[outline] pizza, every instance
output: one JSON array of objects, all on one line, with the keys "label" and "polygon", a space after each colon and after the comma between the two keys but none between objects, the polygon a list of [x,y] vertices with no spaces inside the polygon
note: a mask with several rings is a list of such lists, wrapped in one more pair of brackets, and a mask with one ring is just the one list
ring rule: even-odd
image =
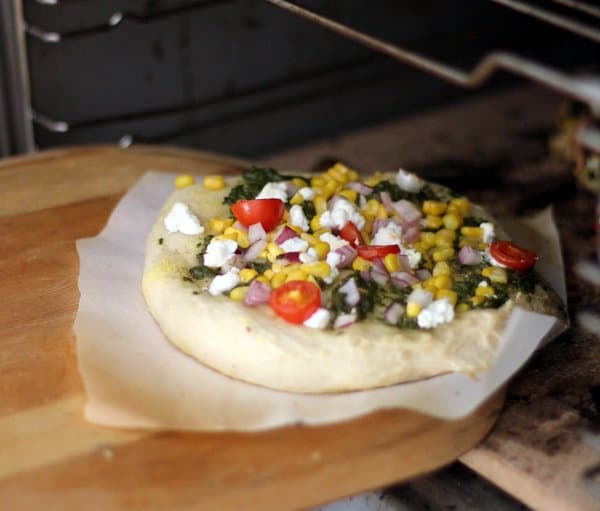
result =
[{"label": "pizza", "polygon": [[284,174],[271,169],[252,167],[236,178],[209,176],[196,185],[191,175],[177,177],[176,188],[163,207],[147,239],[143,292],[150,311],[166,336],[175,346],[201,363],[233,378],[283,391],[322,393],[369,389],[458,371],[473,375],[491,367],[501,334],[515,304],[545,314],[561,315],[561,304],[551,289],[536,275],[534,267],[539,255],[514,243],[482,208],[444,186],[429,182],[404,170],[361,177],[357,172],[339,163],[321,174],[309,176]]}]

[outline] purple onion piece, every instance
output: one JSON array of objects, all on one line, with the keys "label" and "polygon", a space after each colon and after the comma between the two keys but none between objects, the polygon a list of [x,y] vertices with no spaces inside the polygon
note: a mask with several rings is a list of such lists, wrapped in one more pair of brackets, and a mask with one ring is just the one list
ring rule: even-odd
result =
[{"label": "purple onion piece", "polygon": [[243,260],[247,262],[254,261],[259,255],[266,247],[267,243],[266,239],[260,239],[252,244],[246,251],[243,256]]},{"label": "purple onion piece", "polygon": [[335,250],[335,252],[340,256],[340,260],[336,268],[344,268],[350,266],[356,257],[356,251],[349,245],[345,245]]},{"label": "purple onion piece", "polygon": [[383,191],[380,194],[381,201],[384,207],[388,213],[390,213],[394,210],[394,206],[392,202],[391,198],[388,192]]},{"label": "purple onion piece", "polygon": [[400,287],[407,287],[419,282],[419,279],[414,275],[410,273],[406,272],[398,271],[400,272],[395,272],[390,275],[392,283]]},{"label": "purple onion piece", "polygon": [[292,197],[298,190],[298,186],[293,183],[293,182],[289,180],[285,182],[286,189],[286,193],[288,197]]},{"label": "purple onion piece", "polygon": [[377,269],[378,268],[373,268],[371,271],[371,277],[373,281],[382,286],[387,284],[387,283],[389,279],[389,275],[387,271],[384,273]]},{"label": "purple onion piece", "polygon": [[345,328],[353,324],[357,321],[357,316],[354,314],[342,314],[337,316],[335,320],[333,325],[334,329],[338,329]]},{"label": "purple onion piece", "polygon": [[393,210],[402,218],[404,222],[412,222],[417,220],[421,218],[421,212],[412,202],[402,199],[393,203]]},{"label": "purple onion piece", "polygon": [[400,303],[394,302],[388,306],[384,312],[384,318],[389,324],[396,325],[404,311],[404,307]]},{"label": "purple onion piece", "polygon": [[462,247],[458,254],[458,259],[461,264],[466,265],[474,265],[479,264],[482,260],[482,254],[478,251],[469,246],[465,245],[466,246]]},{"label": "purple onion piece", "polygon": [[295,263],[300,262],[300,252],[288,252],[284,254],[284,258],[287,262],[291,263]]},{"label": "purple onion piece", "polygon": [[354,278],[351,278],[338,289],[344,296],[344,300],[346,304],[352,307],[356,305],[360,302],[360,293],[355,281]]},{"label": "purple onion piece", "polygon": [[286,225],[279,234],[275,240],[275,242],[279,245],[280,245],[289,239],[293,238],[298,237],[298,234],[292,229]]},{"label": "purple onion piece", "polygon": [[416,276],[422,281],[424,281],[432,277],[432,275],[430,271],[426,269],[420,269],[416,271]]},{"label": "purple onion piece", "polygon": [[360,277],[366,282],[367,282],[371,281],[372,277],[371,278],[371,273],[369,270],[365,270],[360,272]]},{"label": "purple onion piece", "polygon": [[413,226],[406,229],[403,233],[402,238],[405,243],[412,243],[417,242],[420,236],[420,228],[417,226]]},{"label": "purple onion piece", "polygon": [[236,220],[232,226],[234,228],[242,231],[243,232],[247,232],[247,227],[242,224],[237,220]]},{"label": "purple onion piece", "polygon": [[373,270],[377,270],[378,272],[383,274],[388,275],[388,272],[383,262],[382,258],[378,257],[375,257],[372,262],[373,266]]},{"label": "purple onion piece", "polygon": [[368,195],[372,193],[373,192],[373,188],[363,183],[359,182],[351,182],[345,185],[345,186],[350,189],[357,191],[359,194],[364,195]]},{"label": "purple onion piece", "polygon": [[268,302],[271,291],[271,289],[269,285],[263,282],[257,280],[253,280],[250,285],[246,294],[244,298],[244,304],[248,306],[254,306],[264,304]]},{"label": "purple onion piece", "polygon": [[261,223],[257,223],[250,226],[248,230],[248,239],[251,245],[252,244],[259,240],[266,239],[266,233]]},{"label": "purple onion piece", "polygon": [[401,271],[410,272],[411,272],[411,269],[408,256],[399,253],[398,258],[400,265]]}]

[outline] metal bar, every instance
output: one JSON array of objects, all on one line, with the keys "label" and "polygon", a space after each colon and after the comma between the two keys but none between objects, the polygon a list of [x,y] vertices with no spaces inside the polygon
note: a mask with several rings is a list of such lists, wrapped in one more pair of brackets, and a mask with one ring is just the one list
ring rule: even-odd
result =
[{"label": "metal bar", "polygon": [[276,6],[315,23],[351,40],[448,81],[456,85],[467,88],[475,88],[487,81],[497,70],[502,69],[522,77],[549,87],[561,93],[588,104],[596,114],[600,114],[600,80],[597,76],[587,80],[574,78],[519,56],[503,52],[490,53],[477,63],[475,67],[466,72],[417,53],[392,44],[359,31],[284,0],[265,0]]},{"label": "metal bar", "polygon": [[594,17],[600,18],[600,8],[595,7],[586,3],[573,0],[550,0],[559,4],[584,13]]},{"label": "metal bar", "polygon": [[600,42],[600,30],[595,28],[554,13],[544,9],[529,5],[528,3],[517,0],[489,0],[519,12],[541,20],[547,23],[572,32],[576,34],[590,39],[597,43]]}]

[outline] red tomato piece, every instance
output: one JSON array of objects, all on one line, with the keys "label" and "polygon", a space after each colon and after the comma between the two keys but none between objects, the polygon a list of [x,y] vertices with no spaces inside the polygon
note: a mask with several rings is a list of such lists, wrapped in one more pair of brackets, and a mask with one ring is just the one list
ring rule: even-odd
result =
[{"label": "red tomato piece", "polygon": [[340,232],[339,234],[341,238],[349,242],[352,247],[356,247],[359,245],[363,245],[364,241],[361,234],[359,230],[354,223],[348,222]]},{"label": "red tomato piece", "polygon": [[254,224],[260,223],[266,232],[273,230],[279,223],[283,216],[285,209],[284,203],[279,199],[270,198],[269,199],[238,200],[231,208],[232,212],[237,220],[247,228]]},{"label": "red tomato piece", "polygon": [[282,318],[291,323],[302,323],[307,319],[319,308],[321,301],[321,292],[319,287],[313,283],[306,281],[290,281],[272,291],[269,298],[269,303],[273,310]]},{"label": "red tomato piece", "polygon": [[400,248],[396,245],[360,245],[356,247],[357,251],[357,255],[362,258],[368,260],[373,260],[377,258],[383,259],[386,255],[391,254],[396,254],[400,252]]},{"label": "red tomato piece", "polygon": [[511,269],[518,271],[523,271],[532,268],[538,259],[537,253],[523,248],[512,242],[506,241],[495,241],[490,244],[490,253],[495,260]]}]

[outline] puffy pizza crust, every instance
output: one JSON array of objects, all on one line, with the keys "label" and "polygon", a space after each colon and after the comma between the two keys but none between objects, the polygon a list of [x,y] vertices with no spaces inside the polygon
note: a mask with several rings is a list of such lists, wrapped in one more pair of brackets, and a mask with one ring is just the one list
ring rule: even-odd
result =
[{"label": "puffy pizza crust", "polygon": [[199,289],[197,282],[188,282],[183,279],[190,267],[196,264],[197,243],[200,237],[167,232],[162,221],[174,202],[181,201],[188,205],[205,226],[211,217],[227,215],[227,209],[221,203],[229,188],[217,192],[207,191],[197,185],[173,193],[164,206],[147,240],[143,290],[149,309],[168,339],[181,350],[206,365],[230,377],[280,390],[310,393],[322,393],[366,389],[419,379],[456,371],[472,374],[488,368],[493,360],[499,338],[512,308],[511,301],[498,310],[478,310],[465,313],[450,323],[431,331],[417,330],[400,330],[375,321],[360,322],[339,331],[317,330],[289,324],[279,318],[266,306],[250,308],[222,296],[214,297]]}]

